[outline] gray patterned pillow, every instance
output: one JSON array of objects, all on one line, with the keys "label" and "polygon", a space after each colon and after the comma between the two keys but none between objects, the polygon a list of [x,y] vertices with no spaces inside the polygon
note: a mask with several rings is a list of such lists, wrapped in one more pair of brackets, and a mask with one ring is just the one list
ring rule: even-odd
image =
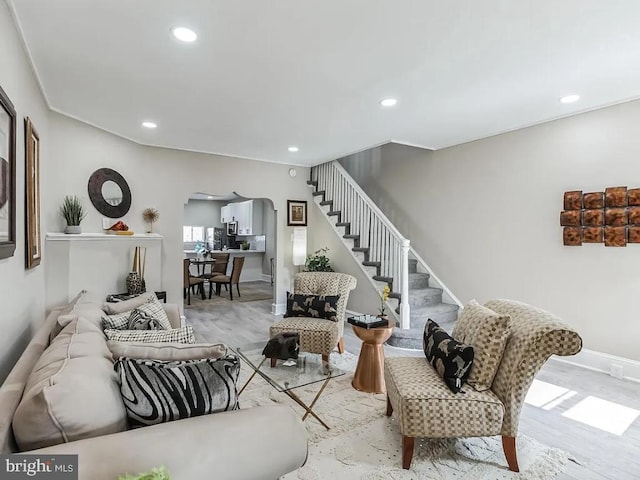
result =
[{"label": "gray patterned pillow", "polygon": [[195,343],[195,338],[193,328],[190,324],[180,328],[164,330],[120,330],[106,329],[104,332],[108,340],[131,342],[151,343],[160,342],[174,342],[190,344]]},{"label": "gray patterned pillow", "polygon": [[129,311],[121,313],[112,315],[102,315],[102,326],[104,330],[110,329],[113,330],[122,330],[127,329],[132,311]]},{"label": "gray patterned pillow", "polygon": [[172,362],[152,360],[131,359],[124,357],[117,360],[114,367],[120,383],[121,393],[131,427],[145,426],[212,413],[237,409],[238,405],[236,385],[240,368],[238,357],[230,355],[222,358]]},{"label": "gray patterned pillow", "polygon": [[473,367],[467,380],[468,384],[473,386],[478,391],[489,390],[500,364],[510,332],[509,328],[511,319],[509,315],[500,315],[486,307],[478,304],[475,300],[471,300],[461,313],[452,332],[452,336],[460,342],[473,346],[474,352]]},{"label": "gray patterned pillow", "polygon": [[167,330],[159,323],[161,322],[149,313],[143,310],[137,308],[134,309],[129,318],[127,328],[129,330]]}]

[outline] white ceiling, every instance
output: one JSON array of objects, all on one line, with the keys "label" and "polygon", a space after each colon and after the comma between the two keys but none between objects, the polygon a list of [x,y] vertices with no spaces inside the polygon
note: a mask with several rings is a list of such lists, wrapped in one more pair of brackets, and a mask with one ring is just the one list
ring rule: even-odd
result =
[{"label": "white ceiling", "polygon": [[[640,0],[420,0],[277,0],[108,0],[22,0],[11,2],[46,96],[52,108],[143,144],[305,165],[317,164],[391,140],[436,149],[630,99],[640,97]],[[195,44],[181,44],[171,37],[170,28],[177,25],[190,26],[200,35]],[[569,93],[580,93],[582,101],[567,106],[558,102],[558,98]],[[386,110],[377,103],[384,97],[397,97],[397,106]],[[147,131],[140,126],[143,120],[154,120],[159,128]],[[299,147],[297,154],[286,151],[291,144]]]}]

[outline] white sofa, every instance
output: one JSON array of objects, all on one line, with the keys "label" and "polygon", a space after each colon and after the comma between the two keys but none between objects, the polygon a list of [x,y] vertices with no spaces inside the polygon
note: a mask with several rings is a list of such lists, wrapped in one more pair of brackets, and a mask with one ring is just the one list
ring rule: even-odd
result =
[{"label": "white sofa", "polygon": [[[203,416],[62,443],[27,452],[47,454],[79,454],[79,478],[89,480],[114,480],[121,474],[147,471],[156,466],[165,465],[173,480],[190,480],[198,478],[216,478],[222,480],[256,480],[277,478],[302,466],[307,458],[307,443],[306,432],[300,420],[290,408],[285,406],[270,406],[245,409]],[[13,432],[12,422],[34,367],[49,345],[49,336],[60,315],[65,312],[62,307],[53,310],[36,333],[0,389],[0,447],[2,453],[16,453],[20,451]],[[180,317],[176,305],[165,305],[172,327],[180,326]],[[98,311],[95,306],[83,305],[83,312]],[[77,405],[77,408],[92,408],[86,405]]]}]

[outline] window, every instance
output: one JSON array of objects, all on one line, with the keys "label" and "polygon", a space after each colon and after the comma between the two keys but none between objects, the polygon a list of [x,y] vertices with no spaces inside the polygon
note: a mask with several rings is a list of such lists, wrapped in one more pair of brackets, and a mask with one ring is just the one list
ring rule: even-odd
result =
[{"label": "window", "polygon": [[183,242],[204,242],[204,232],[205,230],[203,226],[183,226]]}]

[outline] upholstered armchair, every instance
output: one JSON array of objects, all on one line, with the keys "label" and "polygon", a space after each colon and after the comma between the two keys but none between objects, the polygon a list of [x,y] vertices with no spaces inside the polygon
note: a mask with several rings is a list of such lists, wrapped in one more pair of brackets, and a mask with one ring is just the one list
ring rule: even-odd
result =
[{"label": "upholstered armchair", "polygon": [[350,291],[356,287],[356,279],[352,276],[347,274],[331,272],[302,272],[295,275],[294,282],[294,293],[309,295],[340,295],[336,307],[337,312],[336,316],[337,321],[307,317],[286,317],[270,326],[270,338],[282,332],[298,332],[300,336],[300,351],[321,354],[323,361],[328,362],[330,353],[337,347],[340,353],[344,352],[343,340],[345,313]]},{"label": "upholstered armchair", "polygon": [[551,355],[573,355],[581,351],[582,341],[579,335],[554,315],[538,308],[518,302],[507,300],[492,300],[483,305],[497,314],[510,316],[509,331],[505,348],[490,390],[479,391],[468,385],[464,386],[463,393],[453,393],[425,358],[405,357],[387,358],[385,362],[385,378],[387,389],[387,416],[395,411],[399,419],[403,446],[403,468],[408,469],[411,462],[415,437],[438,438],[451,438],[501,435],[504,453],[510,470],[519,471],[516,450],[519,417],[525,396],[536,374]]}]

